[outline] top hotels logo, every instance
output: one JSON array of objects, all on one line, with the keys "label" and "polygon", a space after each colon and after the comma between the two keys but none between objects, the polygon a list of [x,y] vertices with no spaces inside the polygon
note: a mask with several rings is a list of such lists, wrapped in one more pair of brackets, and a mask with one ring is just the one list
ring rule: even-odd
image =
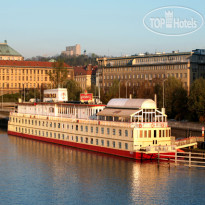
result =
[{"label": "top hotels logo", "polygon": [[203,26],[204,22],[203,16],[201,14],[194,10],[189,8],[183,7],[173,6],[171,6],[167,7],[163,7],[153,10],[144,16],[143,23],[145,27],[149,30],[153,32],[161,35],[172,36],[180,36],[190,34],[197,31],[198,30]]}]

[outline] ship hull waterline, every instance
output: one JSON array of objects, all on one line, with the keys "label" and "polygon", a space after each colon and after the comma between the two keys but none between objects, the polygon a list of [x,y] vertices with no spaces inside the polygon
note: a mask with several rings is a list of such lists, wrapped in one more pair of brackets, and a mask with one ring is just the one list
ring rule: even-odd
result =
[{"label": "ship hull waterline", "polygon": [[[90,145],[78,143],[62,140],[44,137],[34,136],[36,135],[30,135],[22,133],[15,132],[11,131],[7,131],[8,135],[12,135],[24,138],[31,139],[39,141],[42,141],[55,144],[62,145],[70,147],[73,147],[86,150],[102,153],[118,156],[123,157],[129,158],[137,160],[148,160],[157,159],[158,155],[155,153],[150,153],[148,154],[144,152],[138,151],[140,152],[134,152],[122,150],[113,149],[111,148],[101,147],[93,145]],[[168,153],[159,153],[161,154],[165,154],[169,156],[171,157],[159,157],[162,158],[174,158],[174,152],[170,152]]]}]

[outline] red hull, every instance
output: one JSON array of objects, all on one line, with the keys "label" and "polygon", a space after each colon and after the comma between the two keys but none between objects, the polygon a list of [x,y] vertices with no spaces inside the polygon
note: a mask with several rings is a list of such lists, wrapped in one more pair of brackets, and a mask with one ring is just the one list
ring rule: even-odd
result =
[{"label": "red hull", "polygon": [[8,130],[8,134],[25,138],[34,139],[34,140],[43,141],[56,144],[74,147],[87,150],[109,154],[118,156],[130,158],[135,159],[156,159],[158,155],[154,154],[148,154],[141,152],[132,152],[128,151],[120,150],[109,148],[101,147],[93,145],[89,145],[78,143],[61,140],[48,138],[44,137],[34,136],[36,135],[31,135],[20,133],[9,131]]}]

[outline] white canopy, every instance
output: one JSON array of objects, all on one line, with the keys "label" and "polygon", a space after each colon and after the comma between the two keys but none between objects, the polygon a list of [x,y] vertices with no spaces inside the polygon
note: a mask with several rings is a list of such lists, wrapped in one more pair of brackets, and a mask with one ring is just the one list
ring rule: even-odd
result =
[{"label": "white canopy", "polygon": [[139,109],[156,109],[156,105],[155,101],[154,101],[150,99],[135,99],[119,98],[116,98],[112,99],[108,102],[107,107],[110,108],[122,108]]}]

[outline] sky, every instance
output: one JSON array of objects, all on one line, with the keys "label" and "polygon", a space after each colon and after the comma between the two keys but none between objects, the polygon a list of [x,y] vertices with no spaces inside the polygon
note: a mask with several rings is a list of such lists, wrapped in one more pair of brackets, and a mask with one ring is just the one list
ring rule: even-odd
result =
[{"label": "sky", "polygon": [[77,44],[81,44],[81,53],[85,50],[89,53],[95,53],[99,55],[114,56],[134,55],[134,54],[147,52],[151,53],[158,52],[170,52],[174,50],[185,51],[190,51],[197,48],[205,48],[205,27],[204,25],[197,31],[188,35],[182,36],[165,36],[154,33],[147,29],[143,23],[143,18],[151,11],[158,8],[168,6],[180,6],[190,8],[198,12],[204,17],[205,13],[205,0],[199,0],[190,1],[184,0],[148,0],[144,1],[134,0],[71,0],[37,0],[33,1],[25,0],[5,0],[1,2],[1,22],[0,43],[6,40],[10,46],[19,52],[26,58],[37,56],[51,56],[59,54],[68,46]]}]

